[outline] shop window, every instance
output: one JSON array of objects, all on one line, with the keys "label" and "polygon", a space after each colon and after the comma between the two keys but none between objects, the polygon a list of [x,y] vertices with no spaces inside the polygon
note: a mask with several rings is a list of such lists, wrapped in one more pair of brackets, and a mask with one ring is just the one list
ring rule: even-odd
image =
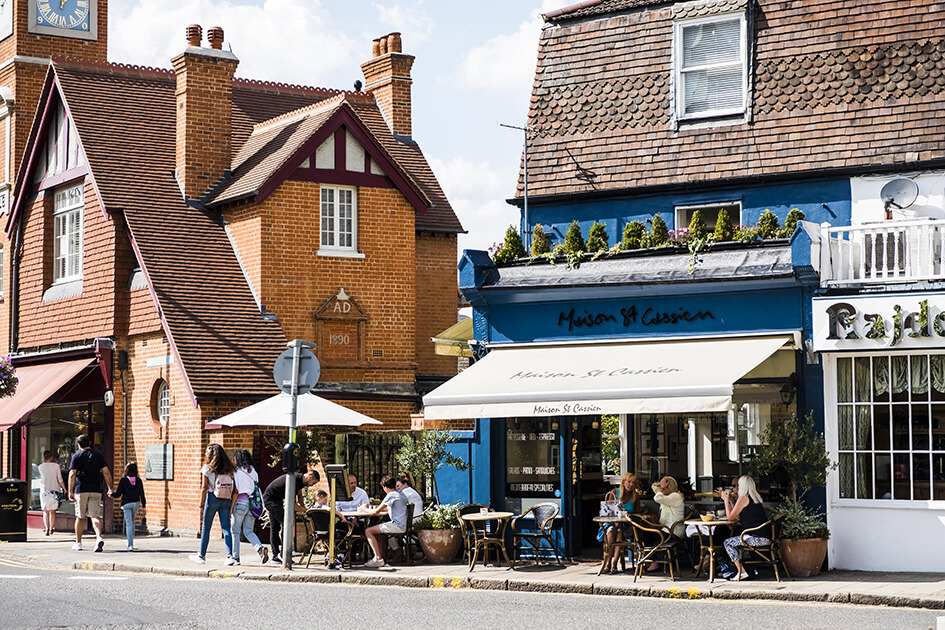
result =
[{"label": "shop window", "polygon": [[156,388],[154,408],[156,418],[162,425],[166,427],[169,421],[170,411],[170,389],[168,383],[161,379],[157,384]]},{"label": "shop window", "polygon": [[527,498],[555,498],[560,496],[560,466],[559,425],[555,418],[512,418],[507,421],[506,432],[506,493],[508,497]]},{"label": "shop window", "polygon": [[357,254],[357,196],[356,189],[351,187],[331,186],[322,185],[320,192],[320,255],[346,255]]},{"label": "shop window", "polygon": [[601,419],[601,445],[603,472],[605,479],[614,483],[618,483],[621,476],[628,470],[627,451],[626,418],[618,415],[603,415]]},{"label": "shop window", "polygon": [[835,379],[837,412],[837,441],[839,488],[839,498],[910,501],[945,500],[945,354],[919,354],[914,355],[874,356],[837,359]]},{"label": "shop window", "polygon": [[676,116],[680,120],[728,116],[743,116],[746,112],[748,76],[747,27],[744,14],[730,14],[674,23],[674,69]]}]

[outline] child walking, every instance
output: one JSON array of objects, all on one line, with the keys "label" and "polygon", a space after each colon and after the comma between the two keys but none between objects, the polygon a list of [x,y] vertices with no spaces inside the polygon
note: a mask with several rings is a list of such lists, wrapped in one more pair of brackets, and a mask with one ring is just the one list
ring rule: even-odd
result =
[{"label": "child walking", "polygon": [[49,449],[43,452],[44,462],[38,466],[41,483],[41,505],[43,512],[43,519],[45,530],[45,535],[51,535],[54,529],[56,513],[59,507],[61,498],[66,492],[62,479],[61,469],[58,463],[54,461],[53,454]]},{"label": "child walking", "polygon": [[138,476],[138,470],[136,462],[130,462],[125,465],[124,475],[120,480],[115,491],[110,493],[111,497],[121,498],[121,505],[124,515],[128,552],[135,551],[133,546],[135,521],[138,510],[146,508],[146,500],[142,481]]}]

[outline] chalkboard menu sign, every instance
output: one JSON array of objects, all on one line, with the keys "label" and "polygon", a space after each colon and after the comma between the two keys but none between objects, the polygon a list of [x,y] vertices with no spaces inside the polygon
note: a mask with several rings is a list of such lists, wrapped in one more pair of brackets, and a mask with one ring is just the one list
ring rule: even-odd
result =
[{"label": "chalkboard menu sign", "polygon": [[509,418],[506,427],[506,493],[508,497],[521,497],[552,498],[560,496],[560,454],[558,425],[549,418]]}]

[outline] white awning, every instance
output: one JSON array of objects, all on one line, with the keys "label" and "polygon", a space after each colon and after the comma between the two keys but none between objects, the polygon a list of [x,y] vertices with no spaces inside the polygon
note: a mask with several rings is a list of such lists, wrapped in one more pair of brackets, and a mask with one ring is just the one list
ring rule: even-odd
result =
[{"label": "white awning", "polygon": [[592,415],[612,413],[667,413],[728,411],[732,403],[733,384],[792,339],[782,335],[773,337],[748,337],[705,340],[546,346],[527,345],[496,347],[485,357],[424,397],[424,416],[430,419],[452,419],[570,415]]}]

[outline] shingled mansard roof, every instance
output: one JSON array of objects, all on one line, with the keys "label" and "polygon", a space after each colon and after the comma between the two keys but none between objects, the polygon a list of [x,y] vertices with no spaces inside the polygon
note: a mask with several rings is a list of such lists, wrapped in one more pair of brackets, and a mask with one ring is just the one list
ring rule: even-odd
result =
[{"label": "shingled mansard roof", "polygon": [[[140,265],[146,275],[168,337],[180,359],[184,373],[195,399],[266,396],[273,392],[272,364],[287,342],[279,324],[263,320],[217,212],[186,204],[173,175],[175,164],[175,76],[169,71],[110,64],[99,64],[57,59],[49,71],[40,107],[58,91],[78,133],[96,189],[108,214],[124,213]],[[235,151],[251,141],[254,125],[338,96],[339,91],[239,80],[233,82],[233,139]],[[384,146],[433,205],[415,219],[418,230],[457,232],[463,230],[416,144],[402,145],[393,139],[375,105],[358,94],[356,110]],[[33,126],[26,156],[40,139],[38,125]],[[30,180],[29,163],[24,164],[18,186]],[[266,156],[258,154],[258,163],[265,165]]]},{"label": "shingled mansard roof", "polygon": [[[941,0],[918,0],[864,4],[833,0],[797,5],[769,0],[715,0],[680,2],[645,0],[592,0],[544,15],[550,26],[542,32],[528,120],[535,133],[529,144],[529,195],[550,196],[698,183],[722,183],[745,178],[814,176],[830,169],[855,171],[945,163],[945,108],[941,106],[945,89],[945,39],[940,24],[945,5]],[[753,10],[753,24],[749,122],[723,126],[676,128],[671,114],[673,20]],[[517,196],[523,195],[521,172]]]}]

